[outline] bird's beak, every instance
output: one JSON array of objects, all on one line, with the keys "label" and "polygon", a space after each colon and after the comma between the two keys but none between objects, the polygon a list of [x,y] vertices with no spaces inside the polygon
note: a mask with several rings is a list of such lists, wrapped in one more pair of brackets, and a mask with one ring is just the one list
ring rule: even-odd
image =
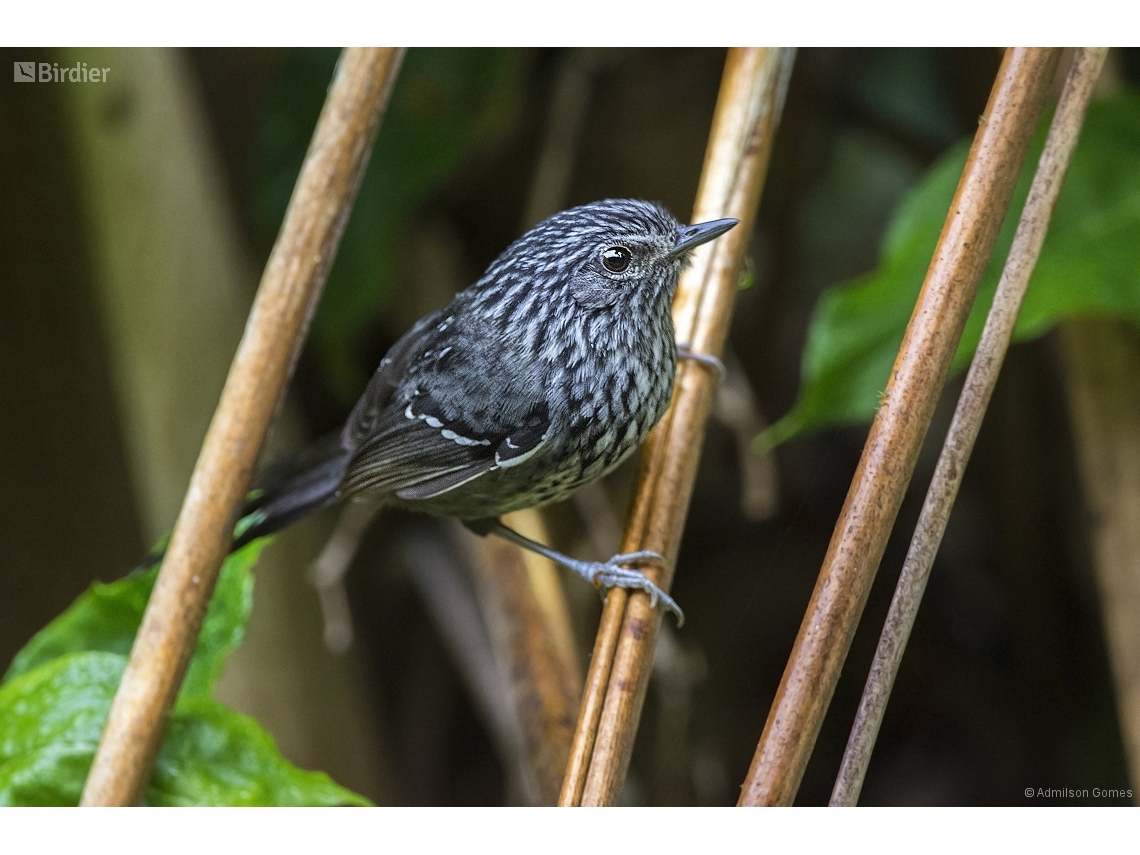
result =
[{"label": "bird's beak", "polygon": [[668,258],[677,258],[683,256],[696,247],[714,239],[725,233],[738,224],[738,220],[733,218],[728,218],[710,221],[681,228],[676,242],[672,250],[668,254]]}]

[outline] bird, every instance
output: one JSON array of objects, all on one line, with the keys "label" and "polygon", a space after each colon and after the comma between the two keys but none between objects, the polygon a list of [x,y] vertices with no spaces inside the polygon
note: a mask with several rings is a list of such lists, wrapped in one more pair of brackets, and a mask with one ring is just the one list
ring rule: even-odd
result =
[{"label": "bird", "polygon": [[676,343],[670,308],[680,275],[692,250],[732,229],[739,221],[729,218],[684,226],[661,204],[634,199],[607,199],[561,211],[534,226],[506,248],[478,280],[443,307],[419,320],[384,356],[341,430],[266,471],[242,507],[232,550],[284,527],[305,515],[345,499],[359,499],[457,519],[477,534],[498,536],[549,558],[604,590],[616,587],[640,590],[684,620],[678,604],[634,566],[664,561],[659,554],[647,551],[615,555],[605,562],[577,560],[521,535],[501,522],[502,514],[559,501],[613,470],[638,448],[670,404],[678,356],[716,367],[720,360]]}]

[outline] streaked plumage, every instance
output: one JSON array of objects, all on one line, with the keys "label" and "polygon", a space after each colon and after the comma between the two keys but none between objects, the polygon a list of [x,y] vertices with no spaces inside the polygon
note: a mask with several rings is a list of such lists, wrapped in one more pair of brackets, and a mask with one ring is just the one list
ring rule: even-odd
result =
[{"label": "streaked plumage", "polygon": [[669,307],[689,249],[731,228],[733,220],[683,228],[662,206],[637,200],[607,200],[560,212],[534,227],[504,251],[480,279],[439,310],[418,322],[385,356],[347,422],[338,443],[328,442],[266,487],[245,510],[256,515],[240,543],[282,526],[308,511],[344,497],[361,496],[470,522],[566,498],[577,488],[610,472],[637,448],[668,406],[678,357]]}]

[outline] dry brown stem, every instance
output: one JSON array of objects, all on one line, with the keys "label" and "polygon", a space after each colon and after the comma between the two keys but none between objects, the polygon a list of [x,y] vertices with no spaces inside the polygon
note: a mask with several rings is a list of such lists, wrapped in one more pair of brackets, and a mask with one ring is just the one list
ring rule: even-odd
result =
[{"label": "dry brown stem", "polygon": [[[683,274],[672,309],[679,341],[689,343],[695,352],[717,354],[722,350],[743,257],[750,236],[794,55],[790,49],[730,49],[726,64],[692,222],[730,216],[738,218],[742,224],[696,255],[692,267]],[[612,805],[620,795],[647,686],[660,612],[650,607],[647,595],[616,589],[609,593],[594,649],[570,759],[559,802],[563,805]],[[681,363],[672,405],[651,435],[642,453],[642,470],[621,551],[654,550],[666,556],[666,566],[655,581],[668,591],[717,378],[703,366]]]},{"label": "dry brown stem", "polygon": [[306,329],[335,253],[403,54],[402,49],[345,49],[342,56],[241,341],[197,463],[162,568],[146,610],[83,793],[82,805],[136,805],[142,796],[165,729],[166,719],[184,675],[219,569],[231,542],[234,518],[247,489],[265,435],[299,353]]},{"label": "dry brown stem", "polygon": [[894,681],[965,470],[1012,337],[1020,307],[1047,232],[1049,222],[1097,80],[1108,49],[1086,48],[1076,50],[984,329],[938,461],[889,610],[831,798],[833,806],[851,806],[857,802]]},{"label": "dry brown stem", "polygon": [[821,568],[820,574],[741,792],[739,805],[790,805],[794,799],[909,480],[984,269],[1002,221],[1059,58],[1060,49],[1009,49],[1006,53],[953,200],[928,272]]}]

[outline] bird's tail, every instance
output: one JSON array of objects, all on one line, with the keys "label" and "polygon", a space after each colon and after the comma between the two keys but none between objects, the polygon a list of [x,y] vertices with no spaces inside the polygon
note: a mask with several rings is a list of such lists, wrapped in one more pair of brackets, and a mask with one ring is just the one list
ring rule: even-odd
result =
[{"label": "bird's tail", "polygon": [[336,501],[339,487],[352,454],[343,448],[339,431],[314,443],[297,455],[273,465],[260,477],[248,495],[235,529],[235,536],[231,551],[235,551],[258,538],[278,531],[303,517]]},{"label": "bird's tail", "polygon": [[[235,528],[231,554],[259,537],[276,532],[310,513],[332,504],[338,497],[339,485],[351,456],[343,447],[338,432],[316,442],[295,456],[273,464],[260,476],[248,495]],[[152,550],[136,570],[142,571],[163,561],[169,539],[169,533]]]}]

